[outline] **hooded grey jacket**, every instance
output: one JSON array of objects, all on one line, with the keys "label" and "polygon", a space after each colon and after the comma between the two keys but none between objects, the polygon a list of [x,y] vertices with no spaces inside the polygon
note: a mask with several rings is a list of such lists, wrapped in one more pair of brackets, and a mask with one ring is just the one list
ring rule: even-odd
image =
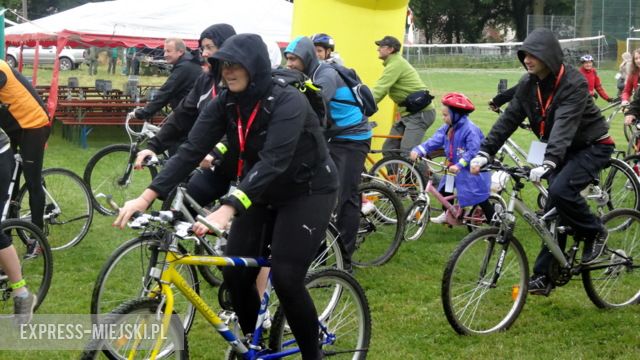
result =
[{"label": "hooded grey jacket", "polygon": [[[545,163],[555,168],[562,165],[568,152],[582,149],[608,136],[608,125],[589,93],[586,80],[579,71],[567,64],[563,65],[563,53],[559,43],[552,32],[547,29],[536,29],[527,37],[518,53],[519,60],[523,63],[527,52],[539,59],[552,71],[543,81],[533,74],[525,74],[519,81],[514,98],[507,109],[494,125],[481,145],[480,152],[492,156],[527,117],[530,121],[531,129],[540,140],[547,143],[545,155]],[[547,111],[547,117],[542,127],[541,107],[537,95],[539,85],[544,104],[551,95],[562,66],[564,66],[564,72]]]}]

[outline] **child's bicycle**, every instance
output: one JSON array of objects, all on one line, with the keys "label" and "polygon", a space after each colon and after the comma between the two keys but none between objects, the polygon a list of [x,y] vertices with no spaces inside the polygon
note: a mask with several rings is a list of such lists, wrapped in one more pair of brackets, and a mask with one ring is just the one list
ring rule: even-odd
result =
[{"label": "child's bicycle", "polygon": [[571,228],[557,225],[557,212],[555,208],[540,217],[523,202],[521,192],[529,176],[529,169],[518,167],[507,168],[501,165],[491,165],[492,169],[506,172],[511,180],[512,190],[506,211],[499,214],[499,225],[475,231],[464,238],[450,256],[444,271],[441,288],[441,296],[445,314],[452,327],[460,334],[486,334],[506,330],[513,324],[522,310],[528,293],[529,267],[524,249],[514,235],[517,213],[545,243],[555,259],[550,276],[555,286],[566,285],[575,275],[580,275],[587,295],[596,306],[602,308],[612,308],[635,304],[640,301],[640,272],[634,259],[640,250],[640,211],[629,209],[615,209],[602,217],[603,223],[609,231],[609,237],[602,255],[596,263],[583,266],[578,256],[580,242],[576,240],[566,251],[559,246],[559,236],[574,235]]},{"label": "child's bicycle", "polygon": [[[467,208],[463,208],[458,205],[453,203],[457,195],[443,196],[433,184],[433,180],[435,176],[430,176],[424,188],[420,189],[415,189],[418,193],[406,213],[407,215],[405,229],[405,239],[410,241],[419,239],[424,232],[430,220],[432,210],[430,194],[443,206],[446,213],[446,224],[453,226],[457,226],[462,225],[466,226],[471,230],[480,226],[488,224],[492,219],[486,219],[484,213],[479,205],[475,205]],[[422,162],[428,167],[430,174],[434,175],[451,176],[455,176],[455,174],[448,173],[447,165],[433,161],[426,158],[422,158],[417,161]],[[502,212],[506,207],[505,201],[498,194],[490,194],[488,199],[496,214]],[[440,211],[439,208],[434,211]]]},{"label": "child's bicycle", "polygon": [[[102,320],[101,325],[110,328],[130,328],[138,330],[110,339],[94,339],[88,344],[82,358],[94,359],[100,349],[111,358],[152,359],[172,356],[182,359],[188,358],[188,345],[183,325],[174,310],[174,288],[178,290],[207,320],[230,345],[228,359],[275,359],[298,354],[298,349],[281,308],[277,310],[267,336],[263,326],[272,288],[269,280],[262,300],[254,333],[246,339],[241,333],[235,313],[229,310],[221,310],[217,314],[193,289],[177,269],[181,266],[210,266],[269,267],[269,259],[245,257],[197,256],[182,253],[178,248],[178,241],[198,239],[190,232],[191,224],[177,221],[171,211],[162,211],[159,216],[144,214],[130,223],[129,227],[140,228],[153,224],[178,229],[174,232],[167,232],[159,246],[154,248],[156,264],[149,269],[149,276],[155,280],[156,284],[147,297],[125,302]],[[327,355],[355,359],[366,359],[371,333],[371,321],[368,304],[364,292],[355,279],[346,272],[336,269],[321,269],[307,275],[307,287],[317,309],[320,341],[323,353]],[[205,224],[220,237],[224,235],[199,216],[198,220]]]},{"label": "child's bicycle", "polygon": [[105,204],[105,199],[97,196],[99,194],[111,194],[116,202],[121,203],[142,192],[151,181],[158,173],[156,166],[147,166],[148,171],[134,171],[134,165],[136,157],[142,146],[158,132],[160,127],[145,121],[139,132],[131,128],[130,122],[132,117],[128,114],[125,120],[125,128],[129,137],[129,144],[112,144],[101,149],[90,158],[84,170],[83,179],[91,191],[94,207],[102,215],[115,215],[109,204]]}]

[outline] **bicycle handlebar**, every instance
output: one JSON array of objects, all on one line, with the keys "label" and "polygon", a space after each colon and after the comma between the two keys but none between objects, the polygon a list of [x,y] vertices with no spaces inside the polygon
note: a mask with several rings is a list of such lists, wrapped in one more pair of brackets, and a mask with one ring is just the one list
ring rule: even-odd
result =
[{"label": "bicycle handlebar", "polygon": [[204,216],[200,215],[196,215],[196,220],[204,225],[212,232],[217,236],[222,237],[226,237],[226,232],[218,228],[207,220]]}]

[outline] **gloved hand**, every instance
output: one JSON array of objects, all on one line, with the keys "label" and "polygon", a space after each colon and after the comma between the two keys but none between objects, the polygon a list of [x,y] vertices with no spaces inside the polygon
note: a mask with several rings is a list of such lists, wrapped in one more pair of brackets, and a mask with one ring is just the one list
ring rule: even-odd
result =
[{"label": "gloved hand", "polygon": [[473,174],[477,174],[481,171],[479,170],[488,163],[488,158],[482,155],[475,155],[477,156],[473,158],[470,163],[470,172]]},{"label": "gloved hand", "polygon": [[488,103],[489,107],[490,110],[499,113],[499,111],[500,113],[499,108],[493,101],[494,100],[490,100]]},{"label": "gloved hand", "polygon": [[127,119],[132,119],[136,118],[135,113],[135,111],[132,111],[127,114]]},{"label": "gloved hand", "polygon": [[617,100],[614,98],[608,98],[607,101],[609,103],[613,103]]},{"label": "gloved hand", "polygon": [[551,168],[549,165],[544,165],[531,169],[529,176],[529,180],[532,182],[540,182],[543,177],[548,173]]}]

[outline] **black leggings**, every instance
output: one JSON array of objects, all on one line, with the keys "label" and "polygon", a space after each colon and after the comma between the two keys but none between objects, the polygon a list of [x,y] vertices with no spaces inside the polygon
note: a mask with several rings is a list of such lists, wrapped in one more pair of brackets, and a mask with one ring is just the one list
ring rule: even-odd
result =
[{"label": "black leggings", "polygon": [[[25,183],[29,193],[29,205],[31,213],[32,222],[42,230],[44,224],[43,220],[45,201],[45,194],[42,185],[42,178],[41,174],[42,170],[45,145],[50,133],[50,126],[44,126],[44,127],[32,129],[23,129],[8,134],[11,140],[12,151],[19,153],[22,159],[22,170],[24,173]],[[19,186],[14,187],[14,197],[17,193]]]},{"label": "black leggings", "polygon": [[[233,220],[227,247],[227,256],[260,256],[268,253],[267,246],[271,243],[271,280],[304,359],[320,359],[317,314],[312,300],[303,283],[308,269],[316,254],[320,244],[325,237],[330,215],[335,205],[336,193],[330,194],[304,195],[291,199],[274,207],[255,204],[243,215]],[[240,326],[245,334],[254,332],[262,293],[258,294],[255,283],[259,268],[223,268],[224,280],[230,291],[233,307],[239,318]]]},{"label": "black leggings", "polygon": [[[12,174],[14,162],[13,152],[9,149],[4,152],[0,154],[0,213],[4,208],[5,204],[9,197],[7,192],[11,181]],[[4,232],[0,232],[0,250],[9,247],[11,244],[11,240]]]}]

